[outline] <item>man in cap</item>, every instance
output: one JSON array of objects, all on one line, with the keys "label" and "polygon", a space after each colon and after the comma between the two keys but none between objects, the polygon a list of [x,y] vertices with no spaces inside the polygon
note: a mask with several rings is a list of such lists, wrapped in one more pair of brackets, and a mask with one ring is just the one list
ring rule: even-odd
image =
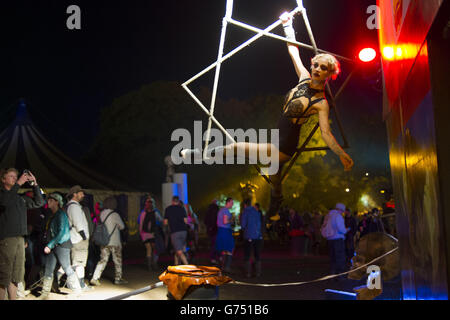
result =
[{"label": "man in cap", "polygon": [[78,184],[69,189],[67,196],[68,201],[66,209],[69,220],[71,241],[73,245],[71,252],[72,266],[76,273],[80,281],[80,285],[83,290],[91,289],[84,283],[85,274],[85,268],[87,263],[89,246],[89,229],[85,214],[80,203],[84,197],[84,191]]},{"label": "man in cap", "polygon": [[345,222],[343,217],[343,213],[345,210],[345,205],[341,203],[337,203],[334,209],[330,210],[324,220],[322,228],[322,234],[328,241],[330,259],[331,273],[336,274],[342,273],[346,271],[346,260],[345,241],[344,243],[345,235],[350,229],[345,227]]},{"label": "man in cap", "polygon": [[[27,235],[27,209],[36,208],[41,207],[44,203],[40,190],[35,178],[31,172],[26,171],[18,178],[18,172],[15,168],[0,170],[0,275],[0,300],[5,299],[7,290],[10,301],[17,299],[17,284],[23,281],[25,269],[25,243],[24,236]],[[18,190],[27,182],[32,183],[34,194],[33,200],[29,197],[20,195]]]}]

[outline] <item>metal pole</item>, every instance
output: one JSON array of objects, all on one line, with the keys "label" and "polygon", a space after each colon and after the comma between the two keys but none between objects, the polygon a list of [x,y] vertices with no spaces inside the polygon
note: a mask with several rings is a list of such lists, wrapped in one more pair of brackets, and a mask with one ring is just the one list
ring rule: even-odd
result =
[{"label": "metal pole", "polygon": [[[240,45],[221,58],[221,60],[215,62],[193,77],[185,82],[184,85],[188,85],[189,84],[205,73],[213,68],[220,62],[222,62],[226,60],[238,52],[263,36],[265,34],[259,33],[258,34],[249,39],[245,42]],[[262,31],[267,32],[269,32],[277,27],[281,24],[281,20],[278,20],[272,24]],[[290,14],[294,14],[298,12],[297,8],[290,12]]]},{"label": "metal pole", "polygon": [[[333,53],[323,50],[319,49],[316,47],[309,45],[293,40],[288,39],[284,37],[274,34],[258,28],[249,25],[233,19],[228,19],[228,22],[235,25],[240,27],[254,32],[266,36],[279,40],[297,45],[306,49],[321,53],[325,53],[333,55],[338,58],[344,60],[351,62],[353,62],[353,60]],[[314,44],[315,46],[315,41]]]},{"label": "metal pole", "polygon": [[355,70],[353,70],[349,75],[345,81],[342,85],[337,93],[333,99],[334,107],[335,114],[337,123],[342,137],[344,141],[344,145],[343,148],[348,148],[349,146],[348,141],[344,132],[342,124],[340,120],[340,118],[339,113],[335,104],[335,102],[342,92],[343,90],[347,85],[350,79],[353,75],[355,72]]},{"label": "metal pole", "polygon": [[255,164],[254,166],[258,172],[266,181],[268,183],[271,185],[273,185],[273,183],[267,175],[263,173],[260,167],[260,166]]},{"label": "metal pole", "polygon": [[298,148],[293,158],[291,158],[291,159],[288,166],[284,172],[281,179],[281,183],[283,183],[287,176],[291,168],[295,162],[298,157],[304,150],[303,150],[312,138],[316,130],[318,129],[319,125],[318,123],[317,123],[310,133],[306,140],[305,141],[299,149]]},{"label": "metal pole", "polygon": [[217,61],[218,61],[216,68],[214,83],[211,100],[210,110],[210,114],[208,122],[208,125],[206,133],[206,137],[205,146],[203,152],[203,157],[206,158],[210,137],[211,128],[212,122],[212,116],[214,113],[218,84],[221,66],[221,59],[222,59],[225,40],[227,25],[227,18],[232,16],[232,12],[233,4],[233,0],[227,0],[226,9],[226,15],[222,21],[222,28],[220,41]]},{"label": "metal pole", "polygon": [[236,142],[232,136],[226,130],[217,120],[201,102],[192,92],[187,86],[183,85],[182,86],[191,96],[194,100],[201,108],[212,120],[227,137],[233,141],[235,141]]},{"label": "metal pole", "polygon": [[344,82],[339,89],[334,98],[336,101],[338,97],[339,97],[343,90],[347,85],[351,77],[354,75],[356,67],[355,66],[355,70],[354,68],[350,74],[349,74]]},{"label": "metal pole", "polygon": [[317,47],[312,31],[307,14],[306,9],[305,9],[303,10],[302,11],[302,15],[307,31],[313,47],[316,55],[318,52]]}]

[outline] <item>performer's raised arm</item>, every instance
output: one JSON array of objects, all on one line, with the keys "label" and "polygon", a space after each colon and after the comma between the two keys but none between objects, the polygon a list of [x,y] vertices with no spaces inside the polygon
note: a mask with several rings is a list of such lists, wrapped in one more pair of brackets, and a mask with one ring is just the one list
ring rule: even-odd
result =
[{"label": "performer's raised arm", "polygon": [[[311,77],[309,72],[304,66],[301,60],[299,52],[299,48],[293,44],[288,42],[287,45],[289,54],[291,58],[294,65],[295,70],[299,78],[299,81]],[[285,12],[280,17],[286,37],[290,40],[296,40],[292,22],[293,22],[293,17],[289,13]]]}]

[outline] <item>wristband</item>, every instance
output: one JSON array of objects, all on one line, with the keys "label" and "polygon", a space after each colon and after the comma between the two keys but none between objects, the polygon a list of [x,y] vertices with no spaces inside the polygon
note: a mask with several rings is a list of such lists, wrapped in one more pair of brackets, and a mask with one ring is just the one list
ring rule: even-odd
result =
[{"label": "wristband", "polygon": [[283,28],[286,38],[290,40],[294,40],[295,42],[296,38],[295,35],[295,31],[292,26],[292,22],[291,24],[283,25]]},{"label": "wristband", "polygon": [[283,28],[292,27],[293,23],[292,17],[291,19],[286,22],[287,23],[282,23]]}]

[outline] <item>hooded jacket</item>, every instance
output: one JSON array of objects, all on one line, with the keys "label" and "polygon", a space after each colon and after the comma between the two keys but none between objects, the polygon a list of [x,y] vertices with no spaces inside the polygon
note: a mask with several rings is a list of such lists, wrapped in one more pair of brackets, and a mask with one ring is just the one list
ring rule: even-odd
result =
[{"label": "hooded jacket", "polygon": [[[54,214],[54,216],[50,222],[49,231],[50,239],[51,239],[47,245],[51,250],[56,246],[64,243],[70,240],[70,227],[68,218],[66,213],[60,209]],[[69,246],[71,248],[71,242]]]}]

